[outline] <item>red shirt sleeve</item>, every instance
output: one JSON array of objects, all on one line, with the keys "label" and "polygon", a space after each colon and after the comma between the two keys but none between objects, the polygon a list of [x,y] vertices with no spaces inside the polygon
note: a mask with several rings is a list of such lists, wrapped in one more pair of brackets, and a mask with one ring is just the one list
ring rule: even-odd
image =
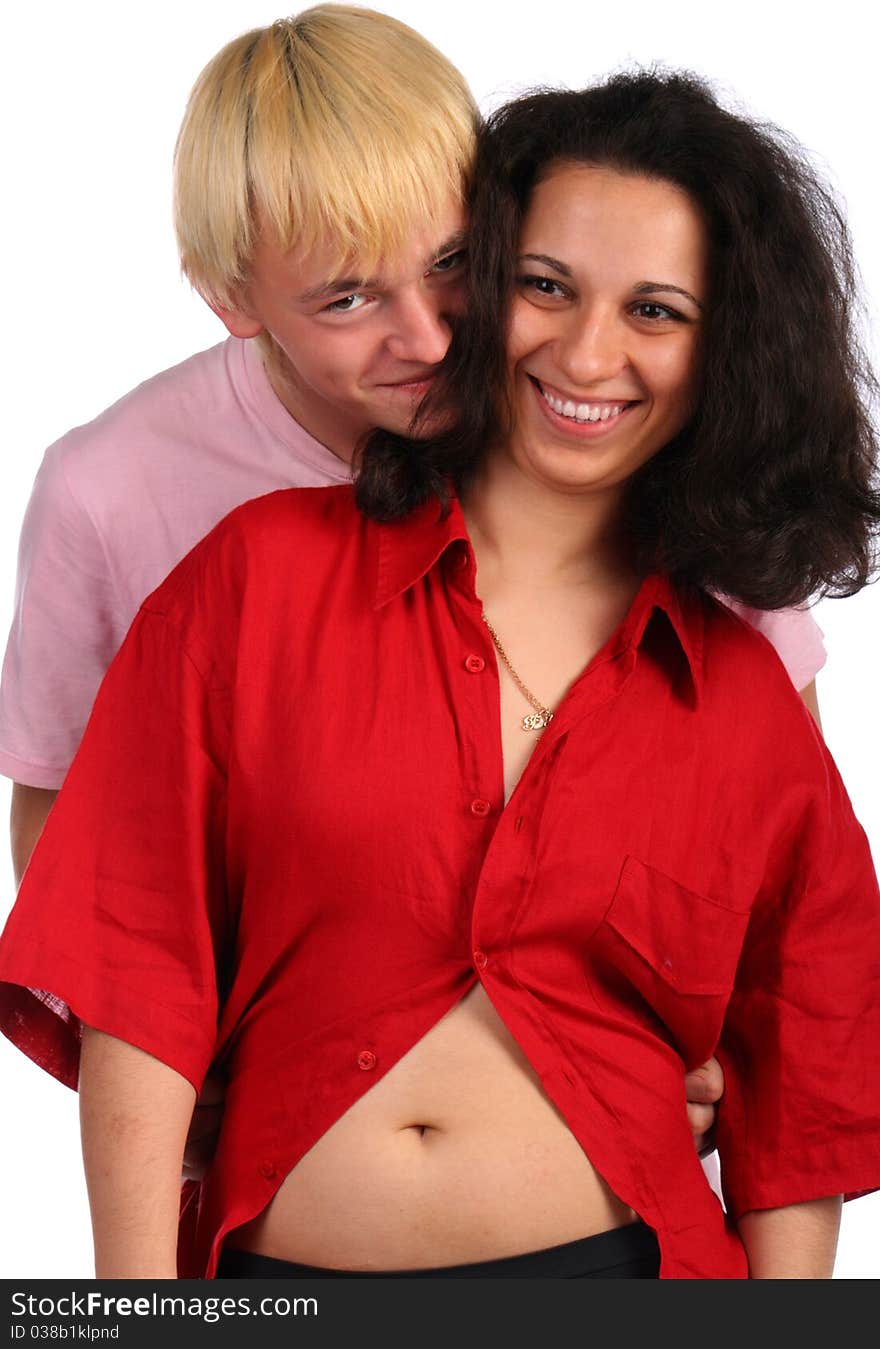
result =
[{"label": "red shirt sleeve", "polygon": [[218,1012],[217,965],[227,926],[224,874],[226,787],[223,718],[207,679],[185,647],[180,631],[162,613],[141,610],[102,686],[80,748],[30,862],[0,943],[0,1029],[29,1056],[72,1088],[77,1085],[81,1024],[87,1024],[139,1047],[177,1070],[198,1089],[212,1057]]},{"label": "red shirt sleeve", "polygon": [[791,829],[751,918],[718,1053],[725,1073],[725,1090],[718,1115],[718,1141],[726,1206],[734,1215],[840,1194],[850,1198],[880,1186],[880,898],[867,839],[856,819],[833,761],[822,743],[819,771],[799,827]]}]

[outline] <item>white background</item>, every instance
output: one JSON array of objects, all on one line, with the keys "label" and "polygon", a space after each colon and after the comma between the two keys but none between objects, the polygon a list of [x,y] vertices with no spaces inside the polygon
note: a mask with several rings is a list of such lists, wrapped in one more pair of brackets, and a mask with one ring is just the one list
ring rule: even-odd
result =
[{"label": "white background", "polygon": [[[221,338],[219,323],[179,279],[170,218],[170,165],[174,139],[190,86],[203,65],[229,38],[278,16],[274,5],[243,0],[155,0],[151,6],[96,0],[45,0],[38,6],[17,6],[4,16],[4,76],[0,90],[5,176],[0,302],[6,448],[0,478],[0,627],[4,632],[11,616],[17,532],[32,480],[45,447],[71,426],[88,420],[137,382]],[[629,61],[659,61],[701,72],[756,114],[791,129],[818,157],[846,201],[869,301],[869,332],[880,333],[880,203],[876,167],[877,54],[860,0],[840,0],[832,6],[744,1],[735,6],[650,0],[587,4],[579,0],[401,0],[383,7],[420,30],[461,68],[485,109],[536,83],[580,85]],[[0,1277],[89,1277],[92,1271],[87,1209],[79,1155],[75,1095],[42,1074],[3,1040],[0,1050],[0,1187],[4,1219],[0,1233]],[[879,719],[870,690],[877,683],[880,591],[874,587],[853,600],[822,603],[817,611],[830,654],[818,684],[826,734],[877,854],[880,841],[880,791],[874,778]],[[880,1195],[846,1207],[836,1276],[880,1278]],[[2,859],[0,917],[13,901],[11,867]],[[1,784],[0,807],[7,808],[8,784]]]}]

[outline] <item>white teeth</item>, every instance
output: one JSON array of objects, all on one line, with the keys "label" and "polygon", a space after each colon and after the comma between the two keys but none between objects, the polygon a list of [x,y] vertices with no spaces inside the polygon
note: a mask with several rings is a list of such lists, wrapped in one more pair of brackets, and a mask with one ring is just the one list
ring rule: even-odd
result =
[{"label": "white teeth", "polygon": [[616,417],[623,411],[624,405],[592,404],[586,403],[576,404],[571,400],[564,400],[552,394],[539,385],[540,390],[546,402],[557,414],[581,423],[601,421],[606,421]]}]

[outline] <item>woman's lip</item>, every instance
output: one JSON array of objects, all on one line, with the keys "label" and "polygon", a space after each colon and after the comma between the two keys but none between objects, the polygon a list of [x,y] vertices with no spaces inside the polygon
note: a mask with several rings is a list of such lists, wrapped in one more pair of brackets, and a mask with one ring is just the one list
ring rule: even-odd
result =
[{"label": "woman's lip", "polygon": [[[633,400],[592,400],[596,405],[611,406],[621,406],[621,413],[604,420],[582,422],[558,413],[550,406],[542,391],[542,385],[536,377],[529,375],[528,379],[532,386],[540,408],[551,425],[565,434],[576,439],[593,439],[612,432],[637,403]],[[547,384],[546,388],[558,397],[553,387]]]}]

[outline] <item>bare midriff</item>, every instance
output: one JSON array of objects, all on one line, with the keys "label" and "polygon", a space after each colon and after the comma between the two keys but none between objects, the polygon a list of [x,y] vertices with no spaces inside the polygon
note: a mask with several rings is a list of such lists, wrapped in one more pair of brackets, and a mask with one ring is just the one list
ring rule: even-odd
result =
[{"label": "bare midriff", "polygon": [[255,1219],[230,1235],[229,1244],[276,1258],[335,1269],[368,1270],[428,1268],[505,1257],[565,1243],[629,1223],[636,1215],[609,1190],[542,1089],[531,1066],[495,1011],[482,986],[478,985],[321,1137],[285,1179],[269,1206]]}]

